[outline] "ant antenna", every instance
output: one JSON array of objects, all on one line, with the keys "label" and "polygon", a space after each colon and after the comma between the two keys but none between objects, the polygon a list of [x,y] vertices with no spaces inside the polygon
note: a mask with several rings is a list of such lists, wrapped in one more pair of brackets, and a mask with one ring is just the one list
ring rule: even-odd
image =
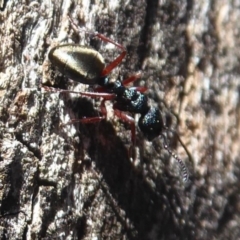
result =
[{"label": "ant antenna", "polygon": [[181,171],[183,175],[183,181],[186,182],[188,181],[189,176],[187,168],[183,161],[170,149],[168,144],[167,143],[166,138],[162,133],[161,137],[163,137],[164,145],[164,147],[173,158],[179,163],[181,170]]}]

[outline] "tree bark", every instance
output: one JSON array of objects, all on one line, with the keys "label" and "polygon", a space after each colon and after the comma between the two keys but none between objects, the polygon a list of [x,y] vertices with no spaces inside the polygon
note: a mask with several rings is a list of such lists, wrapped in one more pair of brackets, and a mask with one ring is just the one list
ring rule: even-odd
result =
[{"label": "tree bark", "polygon": [[[238,239],[240,235],[239,184],[240,172],[239,145],[240,140],[239,101],[240,73],[239,69],[240,47],[240,10],[238,1],[186,1],[182,0],[156,1],[73,1],[16,1],[7,1],[1,5],[0,20],[0,155],[0,227],[1,239],[190,239]],[[138,130],[135,160],[129,159],[128,148],[131,143],[130,127],[113,118],[94,124],[64,124],[74,119],[99,115],[100,99],[93,99],[73,94],[43,91],[42,85],[78,91],[92,91],[88,85],[73,82],[58,72],[48,59],[48,53],[51,48],[60,44],[73,42],[83,45],[90,45],[100,52],[108,63],[119,54],[119,50],[82,31],[76,33],[68,22],[69,15],[79,27],[99,32],[125,46],[128,52],[126,59],[109,76],[113,81],[118,78],[123,79],[141,70],[142,76],[135,86],[146,86],[150,104],[161,109],[165,123],[170,130],[165,132],[168,145],[187,165],[189,172],[189,181],[184,183],[178,164],[164,148],[165,140],[160,137],[151,142],[145,141]],[[107,103],[108,115],[112,115],[111,103]]]}]

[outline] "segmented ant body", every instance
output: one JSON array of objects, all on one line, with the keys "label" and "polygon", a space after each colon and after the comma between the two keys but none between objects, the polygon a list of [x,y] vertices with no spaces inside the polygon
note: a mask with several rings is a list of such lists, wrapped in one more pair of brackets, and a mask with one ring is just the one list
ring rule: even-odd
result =
[{"label": "segmented ant body", "polygon": [[[187,181],[188,177],[188,172],[184,164],[180,158],[171,151],[165,140],[163,133],[166,128],[163,121],[162,114],[160,110],[149,105],[147,97],[143,94],[147,89],[144,87],[126,87],[129,83],[133,82],[140,77],[140,74],[136,74],[122,81],[118,80],[111,82],[107,76],[113,69],[121,63],[126,54],[125,48],[119,44],[99,33],[85,31],[87,33],[99,38],[100,40],[111,43],[120,49],[121,51],[120,55],[114,60],[106,66],[100,53],[90,47],[73,44],[67,44],[58,46],[51,49],[49,53],[49,59],[53,65],[57,67],[60,72],[72,80],[85,84],[92,85],[98,85],[94,92],[78,92],[54,88],[44,87],[46,89],[52,91],[74,93],[94,98],[103,98],[101,105],[101,111],[103,116],[73,120],[70,122],[94,123],[106,118],[106,112],[105,101],[109,100],[113,101],[113,106],[114,114],[123,121],[128,123],[131,127],[132,146],[134,149],[136,136],[135,122],[134,118],[126,113],[141,114],[137,125],[145,137],[148,141],[152,141],[155,138],[161,136],[164,140],[164,147],[180,164],[183,175],[184,181]],[[69,17],[71,25],[75,31],[79,31],[78,28]]]}]

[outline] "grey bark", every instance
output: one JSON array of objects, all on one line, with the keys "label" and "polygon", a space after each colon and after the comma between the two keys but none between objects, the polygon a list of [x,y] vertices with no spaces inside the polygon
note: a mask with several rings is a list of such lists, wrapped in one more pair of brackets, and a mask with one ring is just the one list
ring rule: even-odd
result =
[{"label": "grey bark", "polygon": [[[238,1],[186,1],[182,0],[156,1],[78,1],[8,1],[4,3],[0,13],[0,159],[0,239],[240,239],[239,181],[240,176],[239,141],[239,92],[240,74],[239,70],[240,46],[240,9]],[[188,166],[190,177],[188,182],[184,184],[177,162],[164,150],[162,138],[157,139],[152,143],[143,139],[139,131],[137,136],[136,159],[132,162],[127,155],[130,142],[130,128],[114,118],[97,124],[63,124],[72,119],[98,115],[100,100],[80,97],[75,95],[54,93],[42,91],[41,84],[81,91],[92,91],[87,85],[73,83],[60,74],[49,62],[47,55],[52,46],[68,42],[91,45],[103,55],[108,63],[120,52],[109,44],[91,38],[83,32],[76,34],[69,24],[68,15],[81,27],[100,32],[126,46],[128,54],[122,64],[109,75],[113,80],[119,76],[125,78],[141,70],[143,76],[135,85],[148,87],[147,95],[151,104],[162,109],[166,124],[175,131],[167,131],[168,144]],[[113,112],[109,103],[109,116]],[[185,147],[179,143],[178,134]]]}]

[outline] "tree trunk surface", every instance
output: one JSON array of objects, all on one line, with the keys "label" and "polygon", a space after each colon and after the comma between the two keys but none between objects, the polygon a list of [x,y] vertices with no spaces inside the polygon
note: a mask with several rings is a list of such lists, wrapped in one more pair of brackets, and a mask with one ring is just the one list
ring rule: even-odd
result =
[{"label": "tree trunk surface", "polygon": [[[186,1],[182,0],[156,1],[152,0],[106,1],[63,0],[35,1],[6,0],[1,2],[0,15],[0,211],[0,239],[138,239],[142,240],[177,239],[240,239],[240,193],[239,189],[240,175],[239,145],[240,141],[240,114],[239,110],[240,78],[240,6],[239,1]],[[141,78],[133,85],[147,87],[146,95],[150,105],[161,109],[164,122],[169,130],[164,131],[165,137],[160,136],[149,143],[137,129],[135,159],[130,159],[128,152],[131,141],[130,126],[114,117],[111,101],[106,102],[108,119],[93,124],[73,123],[65,124],[72,120],[100,115],[101,100],[73,94],[46,91],[42,85],[77,91],[93,91],[92,86],[71,81],[59,72],[48,60],[48,52],[52,47],[66,43],[75,43],[91,46],[101,53],[108,64],[121,52],[117,48],[83,31],[84,27],[91,31],[97,31],[125,46],[127,50],[127,56],[120,65],[113,70],[109,76],[110,80],[123,79],[141,71]],[[171,150],[187,165],[190,179],[185,183],[178,163],[164,148],[166,141]],[[68,15],[79,27],[79,32],[74,31],[69,22]]]}]

